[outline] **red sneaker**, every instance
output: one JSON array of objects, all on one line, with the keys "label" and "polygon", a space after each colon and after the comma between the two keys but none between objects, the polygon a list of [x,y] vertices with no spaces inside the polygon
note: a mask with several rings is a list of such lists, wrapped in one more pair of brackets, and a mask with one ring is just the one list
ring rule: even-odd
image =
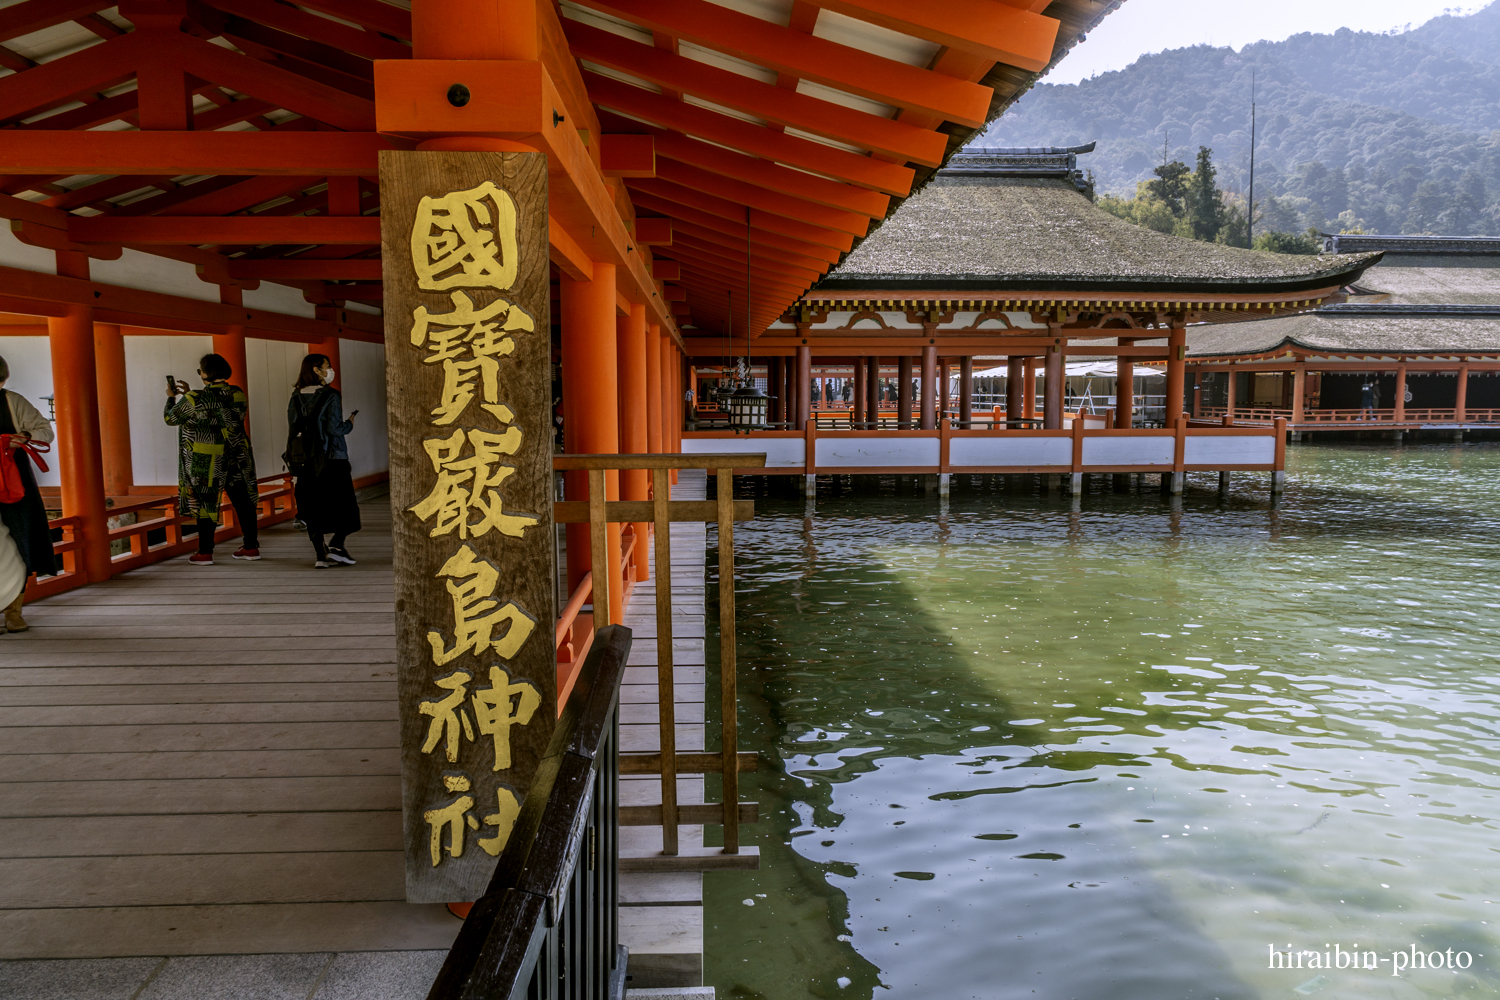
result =
[{"label": "red sneaker", "polygon": [[231,557],[237,560],[257,561],[262,558],[258,548],[246,548],[242,547],[234,552]]},{"label": "red sneaker", "polygon": [[193,565],[202,566],[210,566],[214,564],[213,556],[211,554],[195,553],[189,557],[189,563]]}]

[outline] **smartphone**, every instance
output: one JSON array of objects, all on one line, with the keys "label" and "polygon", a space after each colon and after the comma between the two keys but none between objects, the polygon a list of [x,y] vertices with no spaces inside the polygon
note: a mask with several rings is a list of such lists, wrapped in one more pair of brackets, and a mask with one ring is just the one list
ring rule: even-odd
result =
[{"label": "smartphone", "polygon": [[174,376],[170,375],[166,376],[167,387],[170,393],[175,395],[177,392],[177,381]]},{"label": "smartphone", "polygon": [[346,419],[352,420],[360,411],[357,409],[350,413]]}]

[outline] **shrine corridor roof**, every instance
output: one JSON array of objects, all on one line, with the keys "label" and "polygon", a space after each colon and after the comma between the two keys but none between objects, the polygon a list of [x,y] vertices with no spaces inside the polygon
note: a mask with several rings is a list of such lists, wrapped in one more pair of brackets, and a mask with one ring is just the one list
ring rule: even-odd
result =
[{"label": "shrine corridor roof", "polygon": [[1344,285],[1354,281],[1381,256],[1377,253],[1306,256],[1283,255],[1224,246],[1163,234],[1125,222],[1100,209],[1070,181],[1055,177],[988,176],[941,171],[864,241],[816,287],[819,291],[902,290],[1008,291],[1017,290],[1226,293],[1268,294]]}]

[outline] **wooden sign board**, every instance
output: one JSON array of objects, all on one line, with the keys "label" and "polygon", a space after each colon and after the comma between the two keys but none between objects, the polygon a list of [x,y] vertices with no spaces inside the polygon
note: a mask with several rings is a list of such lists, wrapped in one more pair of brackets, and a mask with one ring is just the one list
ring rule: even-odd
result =
[{"label": "wooden sign board", "polygon": [[555,642],[556,602],[551,415],[547,163],[542,153],[388,151],[380,154],[382,244],[407,899],[412,902],[472,901],[483,894],[557,721]]}]

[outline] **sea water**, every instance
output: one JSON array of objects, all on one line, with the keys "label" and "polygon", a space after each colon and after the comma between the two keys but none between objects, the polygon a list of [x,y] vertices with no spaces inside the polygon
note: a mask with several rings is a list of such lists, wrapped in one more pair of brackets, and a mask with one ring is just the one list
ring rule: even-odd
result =
[{"label": "sea water", "polygon": [[886,479],[822,485],[815,503],[746,480],[757,518],[736,527],[741,748],[760,752],[760,773],[746,776],[743,797],[759,799],[761,820],[744,834],[761,852],[761,870],[705,876],[706,980],[724,997],[1113,999],[1486,996],[1500,993],[1500,562],[1500,445],[1345,445],[1289,448],[1287,493],[1273,503],[1266,474],[1238,473],[1224,495],[1214,475],[1194,476],[1179,501],[1148,487],[1121,494],[1101,475],[1082,499],[955,475],[950,499]]}]

